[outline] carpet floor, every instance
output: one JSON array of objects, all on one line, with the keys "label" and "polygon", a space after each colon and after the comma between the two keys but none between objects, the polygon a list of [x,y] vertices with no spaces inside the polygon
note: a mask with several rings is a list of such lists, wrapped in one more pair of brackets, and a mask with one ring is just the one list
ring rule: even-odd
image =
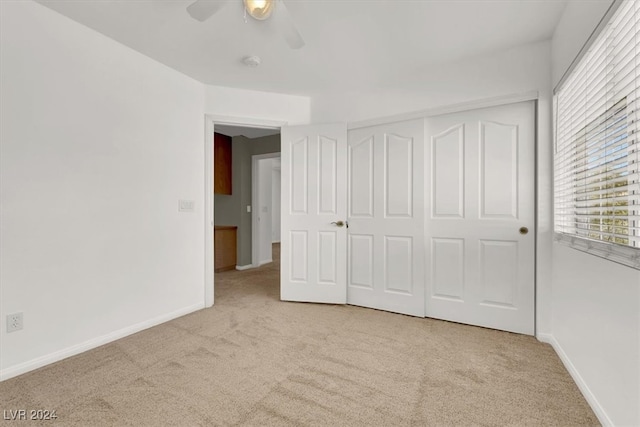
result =
[{"label": "carpet floor", "polygon": [[[13,410],[26,409],[56,410],[57,420],[37,425],[96,426],[225,426],[229,425],[260,426],[316,425],[320,426],[531,425],[599,425],[595,416],[551,347],[531,337],[430,319],[422,319],[352,306],[279,302],[279,265],[277,261],[257,269],[216,274],[215,306],[174,320],[23,375],[0,383],[0,408],[7,419]],[[29,422],[2,422],[21,426]]]}]

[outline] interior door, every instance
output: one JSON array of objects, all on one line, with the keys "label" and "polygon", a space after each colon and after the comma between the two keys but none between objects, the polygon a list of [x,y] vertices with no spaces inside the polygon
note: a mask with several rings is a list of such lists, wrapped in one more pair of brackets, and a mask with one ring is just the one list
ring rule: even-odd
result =
[{"label": "interior door", "polygon": [[349,145],[349,217],[348,250],[349,264],[347,302],[351,304],[423,317],[425,313],[424,272],[424,119],[420,119],[351,130],[348,135]]},{"label": "interior door", "polygon": [[289,127],[283,127],[281,134],[281,285],[281,300],[346,304],[346,262],[347,258],[346,235],[346,179],[347,137],[345,124],[329,124]]},{"label": "interior door", "polygon": [[534,131],[535,111],[533,101],[428,118],[426,122],[428,140],[426,185],[428,190],[426,235],[427,285],[426,316],[436,318],[532,335],[534,331],[534,296],[535,212],[534,193],[535,135]]}]

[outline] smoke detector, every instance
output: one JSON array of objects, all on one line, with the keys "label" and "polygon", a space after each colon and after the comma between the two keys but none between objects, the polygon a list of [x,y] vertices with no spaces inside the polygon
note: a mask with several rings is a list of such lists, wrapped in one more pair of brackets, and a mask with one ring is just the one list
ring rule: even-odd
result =
[{"label": "smoke detector", "polygon": [[242,59],[242,62],[247,66],[251,68],[255,68],[259,66],[261,62],[261,58],[258,56],[254,55],[252,56],[247,56]]}]

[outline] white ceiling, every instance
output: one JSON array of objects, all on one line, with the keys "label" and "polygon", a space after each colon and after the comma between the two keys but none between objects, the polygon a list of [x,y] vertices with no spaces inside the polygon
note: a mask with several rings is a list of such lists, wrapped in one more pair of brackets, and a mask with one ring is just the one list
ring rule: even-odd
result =
[{"label": "white ceiling", "polygon": [[[185,11],[191,0],[146,0],[142,1],[102,0],[37,0],[45,5],[134,49],[206,84],[303,95],[311,95],[325,91],[360,90],[390,84],[434,65],[458,60],[550,38],[568,0],[286,0],[287,7],[306,43],[302,49],[290,50],[271,21],[244,20],[242,0],[232,0],[204,24],[193,19]],[[244,66],[240,60],[247,55],[259,55],[262,59],[261,66],[254,69]]]}]

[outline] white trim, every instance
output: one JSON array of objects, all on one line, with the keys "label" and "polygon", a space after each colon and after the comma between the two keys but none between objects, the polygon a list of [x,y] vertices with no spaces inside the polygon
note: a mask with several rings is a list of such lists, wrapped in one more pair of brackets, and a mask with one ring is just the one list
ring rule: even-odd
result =
[{"label": "white trim", "polygon": [[614,425],[604,409],[599,402],[565,352],[554,336],[550,334],[541,333],[537,335],[537,339],[542,342],[550,344],[559,357],[581,392],[594,412],[601,424],[606,427]]},{"label": "white trim", "polygon": [[206,117],[210,120],[217,124],[256,128],[274,129],[278,129],[287,124],[287,122],[250,118],[246,118],[230,116],[215,115],[207,114]]},{"label": "white trim", "polygon": [[243,266],[236,265],[236,270],[241,271],[250,269],[254,268],[253,264],[248,264],[246,265],[241,265]]},{"label": "white trim", "polygon": [[205,193],[204,197],[205,219],[204,224],[205,252],[204,291],[205,298],[204,307],[211,307],[214,303],[214,255],[215,251],[214,244],[214,202],[213,191],[214,163],[213,159],[214,153],[214,123],[209,116],[205,116],[205,157],[204,161],[205,167]]},{"label": "white trim", "polygon": [[271,261],[263,261],[259,260],[259,249],[260,225],[258,218],[259,213],[258,208],[258,162],[260,160],[272,158],[280,158],[282,153],[278,152],[276,153],[271,153],[256,155],[252,155],[252,237],[252,266],[257,267]]},{"label": "white trim", "polygon": [[526,93],[513,94],[471,101],[462,103],[436,107],[423,110],[359,121],[347,123],[347,129],[349,130],[372,126],[423,118],[432,117],[440,115],[467,111],[476,109],[485,108],[517,103],[527,101],[538,100],[539,96],[538,91],[524,92]]},{"label": "white trim", "polygon": [[602,242],[583,238],[579,236],[563,233],[554,232],[554,241],[574,249],[618,263],[640,271],[640,249],[607,242]]},{"label": "white trim", "polygon": [[174,319],[199,310],[205,308],[203,304],[199,303],[194,305],[183,308],[139,323],[84,342],[25,362],[0,371],[0,382],[47,365],[87,351],[109,343],[141,331],[158,325]]},{"label": "white trim", "polygon": [[213,184],[214,170],[213,151],[215,124],[222,124],[246,127],[269,128],[280,128],[288,123],[283,121],[276,121],[253,118],[246,118],[209,114],[205,114],[205,133],[204,137],[205,151],[205,157],[204,161],[205,167],[205,221],[204,225],[205,245],[205,270],[204,274],[205,298],[205,307],[211,307],[214,303],[214,290],[215,286],[214,279],[215,275],[214,270],[214,231],[215,218]]}]

